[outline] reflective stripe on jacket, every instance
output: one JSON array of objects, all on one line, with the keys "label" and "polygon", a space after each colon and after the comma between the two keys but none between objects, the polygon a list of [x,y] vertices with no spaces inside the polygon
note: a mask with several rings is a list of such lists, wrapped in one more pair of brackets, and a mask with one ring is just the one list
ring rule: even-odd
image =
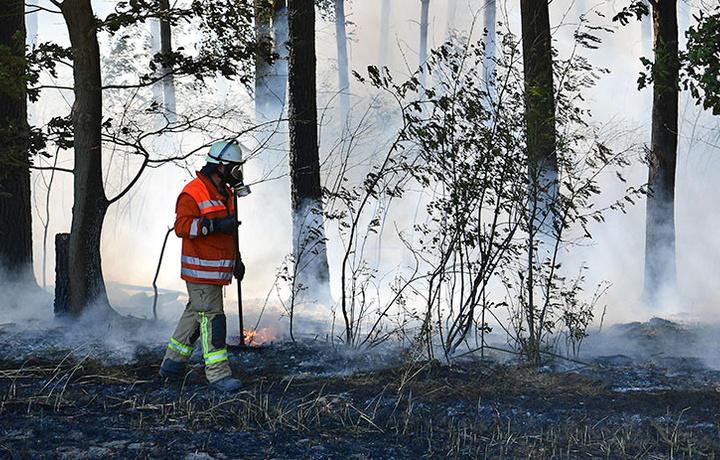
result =
[{"label": "reflective stripe on jacket", "polygon": [[210,179],[197,172],[197,178],[186,185],[177,200],[176,211],[175,232],[182,240],[181,278],[194,283],[227,285],[231,282],[236,253],[234,236],[217,233],[203,237],[200,232],[200,224],[203,218],[225,217],[234,213],[231,190],[226,186],[227,198],[218,191]]}]

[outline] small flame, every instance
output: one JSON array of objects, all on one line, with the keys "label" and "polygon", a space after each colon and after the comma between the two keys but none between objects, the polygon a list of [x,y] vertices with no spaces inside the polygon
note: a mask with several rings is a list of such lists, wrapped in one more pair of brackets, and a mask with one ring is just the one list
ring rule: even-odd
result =
[{"label": "small flame", "polygon": [[278,339],[266,328],[256,329],[251,324],[251,329],[245,329],[243,332],[244,338],[244,342],[246,346],[253,345],[260,345],[267,342],[273,341]]}]

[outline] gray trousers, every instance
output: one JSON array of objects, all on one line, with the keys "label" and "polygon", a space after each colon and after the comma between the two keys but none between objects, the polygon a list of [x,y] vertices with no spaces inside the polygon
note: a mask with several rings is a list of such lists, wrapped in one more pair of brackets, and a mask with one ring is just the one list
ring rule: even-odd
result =
[{"label": "gray trousers", "polygon": [[202,351],[205,363],[205,371],[207,379],[211,383],[232,374],[229,366],[226,345],[226,318],[223,308],[222,290],[223,286],[217,285],[186,282],[189,300],[170,341],[164,359],[169,359],[184,364],[188,363],[192,354],[197,340],[200,339]]}]

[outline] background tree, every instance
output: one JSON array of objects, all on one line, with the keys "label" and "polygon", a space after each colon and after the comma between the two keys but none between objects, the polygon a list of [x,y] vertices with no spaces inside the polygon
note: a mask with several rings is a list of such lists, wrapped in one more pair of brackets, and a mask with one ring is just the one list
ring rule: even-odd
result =
[{"label": "background tree", "polygon": [[[527,295],[526,304],[530,338],[536,335],[534,318],[537,316],[535,295],[537,266],[545,262],[554,234],[554,218],[552,210],[558,179],[558,168],[556,148],[555,108],[551,35],[547,0],[521,0],[522,45],[525,88],[526,152],[528,160],[529,189],[528,224],[528,252]],[[539,350],[532,350],[529,352],[539,358]]]},{"label": "background tree", "polygon": [[164,114],[170,122],[176,121],[176,112],[175,89],[173,71],[168,59],[164,57],[172,56],[172,37],[171,24],[169,19],[170,9],[169,0],[159,0],[159,14],[160,18],[151,20],[151,30],[152,52],[153,56],[158,55],[161,63],[156,75],[162,80],[153,85],[154,95],[154,99],[162,105]]},{"label": "background tree", "polygon": [[494,90],[495,92],[494,76],[496,67],[495,65],[496,43],[496,0],[486,0],[484,12],[484,28],[486,33],[484,42],[485,54],[485,58],[483,62],[483,78],[488,89],[491,101],[495,97]]},{"label": "background tree", "polygon": [[[72,143],[74,150],[74,199],[69,247],[69,288],[71,312],[76,315],[91,309],[103,315],[111,313],[102,272],[100,252],[100,242],[103,223],[109,205],[121,199],[138,180],[148,164],[159,164],[185,158],[190,154],[151,159],[148,151],[142,144],[143,139],[160,133],[154,128],[142,127],[137,122],[121,128],[117,133],[113,133],[111,120],[103,120],[103,89],[129,89],[134,91],[155,84],[159,78],[155,72],[158,67],[173,69],[176,75],[193,76],[199,82],[220,72],[223,76],[236,77],[245,85],[253,78],[248,66],[254,54],[254,43],[248,36],[252,12],[245,2],[198,2],[185,9],[164,10],[160,3],[118,3],[116,11],[101,21],[96,18],[89,0],[51,0],[59,8],[67,26],[71,44],[75,99],[72,111]],[[123,28],[159,16],[170,22],[183,19],[194,20],[206,39],[190,55],[174,51],[169,54],[158,53],[151,59],[148,72],[138,76],[139,83],[119,84],[103,88],[97,34],[100,29],[106,30],[112,34]],[[119,193],[108,199],[104,185],[102,153],[104,140],[124,147],[142,157],[139,168]],[[177,132],[188,128],[190,123],[169,124],[162,129]]]},{"label": "background tree", "polygon": [[89,0],[67,0],[60,2],[52,0],[60,9],[65,20],[71,42],[75,99],[72,111],[72,122],[74,138],[74,199],[69,246],[69,281],[71,312],[76,316],[90,306],[96,311],[106,315],[111,311],[103,278],[100,253],[100,242],[103,223],[109,204],[104,191],[102,165],[102,83],[100,65],[100,56],[95,16]]},{"label": "background tree", "polygon": [[378,66],[381,68],[387,65],[389,42],[388,38],[389,36],[390,10],[390,0],[382,0],[380,18],[381,16],[380,27],[379,53],[378,58]]},{"label": "background tree", "polygon": [[335,0],[334,5],[336,40],[337,55],[338,75],[338,88],[340,99],[340,105],[341,123],[344,125],[350,110],[349,91],[350,82],[349,81],[349,68],[346,31],[346,24],[344,0]]},{"label": "background tree", "polygon": [[27,121],[27,95],[25,79],[25,11],[24,2],[15,0],[1,0],[0,5],[0,59],[2,66],[0,73],[0,161],[3,165],[0,175],[0,266],[11,279],[35,282],[32,268],[32,233],[29,158],[29,127]]},{"label": "background tree", "polygon": [[270,112],[270,106],[272,102],[273,92],[269,81],[272,70],[273,56],[273,49],[272,28],[271,24],[273,16],[273,8],[271,2],[264,0],[254,0],[255,22],[255,33],[258,46],[255,61],[255,104],[256,120],[258,123],[271,117]]},{"label": "background tree", "polygon": [[447,10],[446,27],[446,36],[449,37],[453,34],[455,28],[455,24],[457,8],[457,0],[448,0]]},{"label": "background tree", "polygon": [[646,203],[645,277],[643,295],[649,302],[655,302],[666,292],[675,293],[677,289],[677,276],[675,242],[675,186],[678,134],[678,100],[679,96],[678,79],[679,74],[677,4],[675,0],[652,0],[654,43],[652,130],[650,151],[647,158],[649,165],[648,184],[651,192]]},{"label": "background tree", "polygon": [[[639,81],[640,88],[652,82],[653,88],[652,122],[650,148],[647,154],[649,194],[646,203],[645,273],[642,297],[650,304],[656,303],[667,294],[678,295],[676,259],[675,220],[675,191],[678,133],[679,70],[677,4],[675,0],[651,0],[653,28],[653,61],[642,58],[643,63],[650,69],[649,74],[641,74]],[[642,0],[638,0],[623,9],[614,19],[625,25],[633,15],[640,21],[649,13],[647,4]]]},{"label": "background tree", "polygon": [[289,56],[288,64],[289,76],[289,115],[291,195],[293,219],[293,252],[297,275],[295,285],[306,292],[301,296],[307,300],[316,300],[327,304],[331,299],[329,292],[329,272],[322,214],[322,196],[318,145],[316,87],[315,22],[314,0],[288,0]]},{"label": "background tree", "polygon": [[421,0],[420,30],[419,45],[419,66],[421,69],[419,79],[421,86],[425,86],[426,82],[426,75],[423,69],[428,55],[428,40],[429,18],[429,6],[430,0]]},{"label": "background tree", "polygon": [[287,89],[287,4],[286,0],[254,0],[255,20],[255,34],[257,42],[257,53],[255,59],[255,107],[257,123],[281,118],[284,108]]},{"label": "background tree", "polygon": [[689,28],[688,32],[687,53],[682,55],[684,75],[683,82],[684,88],[690,90],[691,95],[706,109],[711,110],[714,115],[720,115],[720,5],[712,13],[701,11],[697,18],[697,24]]},{"label": "background tree", "polygon": [[282,115],[286,102],[288,83],[288,15],[287,0],[274,0],[272,26],[274,51],[277,58],[273,61],[270,79],[273,90],[274,102],[276,106],[275,112],[279,118]]}]

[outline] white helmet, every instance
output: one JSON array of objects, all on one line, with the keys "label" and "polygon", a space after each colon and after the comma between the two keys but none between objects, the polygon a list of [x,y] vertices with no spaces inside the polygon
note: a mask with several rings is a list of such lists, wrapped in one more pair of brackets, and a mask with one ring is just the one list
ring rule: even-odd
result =
[{"label": "white helmet", "polygon": [[206,160],[207,163],[221,164],[238,163],[243,163],[243,150],[236,140],[232,140],[230,141],[221,141],[215,142],[210,148]]}]

